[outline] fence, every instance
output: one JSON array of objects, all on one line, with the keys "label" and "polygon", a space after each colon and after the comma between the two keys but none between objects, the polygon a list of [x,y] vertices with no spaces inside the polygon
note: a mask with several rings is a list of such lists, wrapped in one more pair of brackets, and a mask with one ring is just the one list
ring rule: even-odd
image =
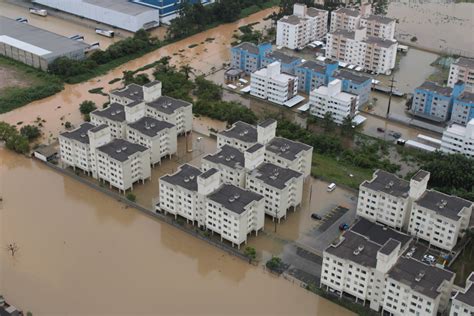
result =
[{"label": "fence", "polygon": [[72,178],[86,185],[107,195],[112,198],[116,199],[129,206],[134,208],[148,216],[166,223],[185,232],[218,248],[247,262],[249,262],[249,258],[234,248],[218,241],[207,237],[199,233],[198,231],[189,229],[170,218],[161,213],[158,213],[128,199],[124,196],[120,194],[107,189],[96,184],[67,170],[49,162],[45,162],[46,165],[56,171]]}]

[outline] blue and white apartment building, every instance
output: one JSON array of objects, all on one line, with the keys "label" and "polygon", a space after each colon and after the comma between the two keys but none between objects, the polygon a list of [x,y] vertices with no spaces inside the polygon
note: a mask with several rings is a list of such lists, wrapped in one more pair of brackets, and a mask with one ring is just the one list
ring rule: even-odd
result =
[{"label": "blue and white apartment building", "polygon": [[131,0],[133,2],[155,8],[159,10],[160,22],[163,23],[167,23],[171,20],[176,17],[182,4],[186,1],[190,4],[193,4],[201,2],[204,6],[205,5],[215,2],[215,0]]},{"label": "blue and white apartment building", "polygon": [[465,85],[462,81],[458,81],[453,88],[441,86],[432,82],[426,81],[419,87],[415,89],[411,111],[414,115],[437,122],[444,122],[449,120],[454,123],[460,124],[465,126],[474,116],[474,94],[465,90]]},{"label": "blue and white apartment building", "polygon": [[319,61],[305,61],[296,57],[287,55],[279,51],[273,51],[270,43],[264,43],[257,45],[247,42],[243,42],[231,48],[231,68],[239,69],[243,71],[248,75],[276,61],[280,62],[281,66],[281,71],[298,77],[298,90],[307,94],[322,85],[327,85],[331,80],[338,79],[342,81],[342,91],[360,96],[359,97],[359,104],[362,105],[369,101],[372,81],[371,77],[364,74],[352,72],[344,69],[338,70],[338,62],[327,59],[323,62]]}]

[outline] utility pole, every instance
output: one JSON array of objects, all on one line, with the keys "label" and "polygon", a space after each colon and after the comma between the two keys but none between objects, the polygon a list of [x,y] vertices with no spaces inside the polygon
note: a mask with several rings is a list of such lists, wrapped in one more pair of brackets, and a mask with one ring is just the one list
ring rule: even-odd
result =
[{"label": "utility pole", "polygon": [[394,80],[394,76],[393,74],[390,80],[390,86],[389,99],[387,109],[385,122],[384,137],[384,141],[386,140],[387,128],[387,124],[388,122],[391,105],[391,101],[393,93],[394,84],[396,81]]}]

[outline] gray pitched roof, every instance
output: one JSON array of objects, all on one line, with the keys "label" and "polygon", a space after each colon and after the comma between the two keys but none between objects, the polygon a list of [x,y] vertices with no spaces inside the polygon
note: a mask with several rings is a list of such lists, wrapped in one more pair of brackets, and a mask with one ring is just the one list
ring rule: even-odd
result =
[{"label": "gray pitched roof", "polygon": [[286,16],[280,19],[279,22],[288,23],[288,24],[297,25],[301,22],[301,20],[298,16],[292,15],[288,16]]},{"label": "gray pitched roof", "polygon": [[157,110],[166,114],[171,114],[175,112],[177,110],[183,107],[187,107],[192,105],[192,104],[186,101],[166,96],[162,96],[157,99],[149,103],[147,103],[147,105]]},{"label": "gray pitched roof", "polygon": [[308,60],[301,64],[302,65],[296,66],[299,68],[306,68],[318,73],[325,73],[326,71],[326,63],[313,61],[312,60]]},{"label": "gray pitched roof", "polygon": [[333,77],[338,79],[345,80],[349,80],[355,83],[360,84],[364,83],[368,81],[371,81],[371,77],[367,75],[359,73],[355,73],[347,70],[342,69],[337,71],[333,74]]},{"label": "gray pitched roof", "polygon": [[103,109],[98,109],[93,111],[92,114],[112,120],[118,122],[123,122],[126,120],[125,115],[124,106],[120,104],[116,103],[111,103],[107,108]]},{"label": "gray pitched roof", "polygon": [[88,131],[95,128],[95,126],[90,123],[87,122],[82,124],[77,128],[71,131],[68,131],[61,133],[61,136],[67,138],[75,140],[85,144],[89,144],[89,142]]},{"label": "gray pitched roof", "polygon": [[243,42],[233,47],[234,48],[239,48],[243,50],[248,51],[249,53],[258,55],[259,53],[259,51],[258,46],[252,43],[247,42]]},{"label": "gray pitched roof", "polygon": [[225,184],[220,187],[220,188],[207,197],[215,202],[220,204],[227,209],[237,214],[240,214],[244,212],[246,207],[252,202],[261,200],[263,197],[261,195],[248,190],[243,189],[233,185]]},{"label": "gray pitched roof", "polygon": [[451,96],[452,92],[452,88],[448,87],[444,87],[437,84],[433,82],[427,81],[425,81],[422,85],[417,88],[418,89],[426,90],[438,93],[439,94],[449,97]]},{"label": "gray pitched roof", "polygon": [[392,41],[387,39],[385,39],[378,37],[373,36],[369,36],[363,41],[369,44],[374,44],[381,47],[388,48],[397,43],[396,41]]},{"label": "gray pitched roof", "polygon": [[311,150],[312,148],[311,146],[284,138],[278,137],[274,137],[266,146],[266,150],[274,153],[281,157],[291,161],[295,160],[300,153],[304,151]]},{"label": "gray pitched roof", "polygon": [[[409,259],[401,256],[398,261],[388,273],[389,277],[408,286],[413,290],[424,295],[434,299],[439,295],[438,289],[444,281],[450,281],[455,275],[450,271],[425,264],[412,258]],[[419,280],[420,273],[424,274]]]},{"label": "gray pitched roof", "polygon": [[289,64],[296,61],[300,61],[301,59],[297,57],[293,56],[287,55],[279,51],[274,51],[267,53],[265,57],[274,60],[278,61],[284,64]]},{"label": "gray pitched roof", "polygon": [[389,18],[385,16],[377,15],[372,15],[372,14],[364,18],[365,19],[369,21],[375,21],[379,23],[385,24],[389,24],[395,21],[395,19]]},{"label": "gray pitched roof", "polygon": [[397,231],[380,224],[372,222],[364,218],[360,218],[356,224],[351,227],[351,231],[358,234],[365,236],[370,240],[376,243],[381,246],[385,245],[385,244],[391,240],[400,241],[402,249],[412,239],[410,236]]},{"label": "gray pitched roof", "polygon": [[421,197],[414,202],[418,205],[434,211],[439,214],[454,220],[458,220],[460,218],[459,213],[464,207],[471,207],[472,203],[456,196],[447,195],[443,193],[437,191],[431,190],[426,190]]},{"label": "gray pitched roof", "polygon": [[218,170],[214,168],[211,168],[209,169],[200,175],[198,176],[204,179],[206,179],[218,172]]},{"label": "gray pitched roof", "polygon": [[201,159],[206,160],[216,164],[222,164],[231,168],[243,168],[245,164],[244,154],[239,150],[233,147],[228,145],[223,145],[219,151],[213,154],[209,154]]},{"label": "gray pitched roof", "polygon": [[233,124],[231,128],[228,129],[221,132],[220,134],[230,138],[241,140],[241,141],[249,143],[253,143],[257,142],[257,131],[256,127],[247,123],[240,121],[238,121]]},{"label": "gray pitched roof", "polygon": [[474,68],[474,59],[462,57],[461,57],[453,64],[469,68]]},{"label": "gray pitched roof", "polygon": [[141,145],[133,143],[123,139],[115,139],[108,143],[96,149],[116,160],[123,162],[129,159],[129,157],[139,152],[143,152],[147,150],[147,148]]},{"label": "gray pitched roof", "polygon": [[180,168],[176,173],[170,175],[166,175],[160,178],[160,180],[174,185],[180,186],[188,190],[193,191],[197,191],[198,187],[197,182],[197,177],[203,173],[199,169],[188,164],[183,164]]},{"label": "gray pitched roof", "polygon": [[265,146],[259,143],[256,143],[256,144],[247,149],[246,152],[253,153],[260,149],[261,148]]},{"label": "gray pitched roof", "polygon": [[271,163],[263,163],[255,169],[250,172],[249,177],[254,177],[262,181],[266,184],[273,187],[280,189],[284,189],[289,181],[295,178],[298,178],[302,176],[302,174],[293,170],[286,168],[281,167]]},{"label": "gray pitched roof", "polygon": [[[469,286],[466,286],[466,287],[465,291],[460,291],[456,293],[455,299],[464,303],[471,306],[474,306],[474,283]],[[474,272],[471,272],[470,278],[468,280],[472,282],[474,282]]]},{"label": "gray pitched roof", "polygon": [[113,94],[118,96],[127,98],[133,101],[142,101],[144,97],[143,94],[143,90],[142,86],[133,83],[120,90],[116,90],[111,92]]},{"label": "gray pitched roof", "polygon": [[309,16],[314,17],[329,11],[318,9],[319,8],[310,7],[308,8],[307,9],[306,14]]},{"label": "gray pitched roof", "polygon": [[345,14],[350,16],[355,17],[359,16],[360,14],[359,10],[347,8],[340,8],[338,9],[332,12],[334,12],[340,14]]},{"label": "gray pitched roof", "polygon": [[350,31],[345,29],[337,29],[337,30],[331,33],[331,34],[336,35],[341,35],[345,37],[350,39],[354,39],[355,35],[355,33],[354,31]]},{"label": "gray pitched roof", "polygon": [[364,181],[360,186],[365,187],[375,191],[383,192],[390,195],[398,197],[408,197],[409,188],[410,188],[409,182],[398,177],[391,173],[381,170],[377,170],[374,174],[374,178],[369,181]]},{"label": "gray pitched roof", "polygon": [[149,117],[142,117],[142,118],[133,123],[128,124],[129,127],[134,129],[143,134],[150,137],[153,137],[159,134],[162,130],[172,128],[174,125],[168,122],[163,121],[159,120]]},{"label": "gray pitched roof", "polygon": [[[365,237],[357,234],[351,231],[347,231],[344,235],[344,240],[336,246],[330,245],[325,251],[328,253],[344,259],[352,261],[362,266],[375,268],[377,260],[377,252],[380,250],[381,246]],[[356,249],[363,249],[357,254]]]}]

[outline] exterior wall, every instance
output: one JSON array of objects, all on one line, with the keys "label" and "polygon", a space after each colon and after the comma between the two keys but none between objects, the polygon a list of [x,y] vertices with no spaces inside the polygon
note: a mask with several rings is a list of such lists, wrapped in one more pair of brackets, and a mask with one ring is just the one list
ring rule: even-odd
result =
[{"label": "exterior wall", "polygon": [[242,151],[244,151],[249,148],[253,146],[257,142],[251,142],[247,143],[234,138],[230,138],[225,136],[221,134],[218,134],[217,139],[217,147],[219,148],[227,144],[228,145],[236,148]]},{"label": "exterior wall", "polygon": [[154,21],[159,22],[159,15],[158,11],[150,9],[137,15],[130,15],[126,13],[120,12],[99,6],[80,0],[73,1],[51,0],[37,0],[36,2],[43,5],[86,18],[123,29],[133,32],[135,32],[142,28],[144,24]]},{"label": "exterior wall", "polygon": [[[132,0],[132,2],[148,6],[154,8],[158,9],[161,23],[169,23],[173,19],[178,16],[182,1],[178,0]],[[200,3],[204,5],[210,4],[216,2],[213,0],[190,0],[186,2],[191,4]]]},{"label": "exterior wall", "polygon": [[460,65],[456,63],[452,63],[450,67],[450,69],[448,81],[448,86],[453,88],[455,84],[459,81],[463,81],[466,85],[466,90],[472,92],[474,92],[474,68],[472,68]]},{"label": "exterior wall", "polygon": [[279,21],[278,20],[277,25],[276,45],[286,47],[290,49],[295,49],[303,47],[302,41],[298,39],[299,36],[303,36],[302,31],[302,25],[296,25]]},{"label": "exterior wall", "polygon": [[179,135],[192,131],[192,122],[193,118],[192,111],[192,106],[188,106],[179,108],[174,112],[170,114],[159,111],[151,107],[147,106],[146,113],[147,116],[160,120],[168,122],[176,126],[176,131],[178,135]]},{"label": "exterior wall", "polygon": [[312,153],[312,149],[307,151],[303,151],[297,155],[296,160],[289,160],[282,157],[270,151],[265,151],[265,162],[269,162],[281,167],[286,168],[302,173],[304,178],[308,177],[311,173]]},{"label": "exterior wall", "polygon": [[379,222],[396,229],[402,229],[408,220],[409,210],[409,199],[390,195],[383,192],[378,192],[365,187],[361,185],[359,190],[359,194],[357,208],[357,215],[366,218],[370,220]]},{"label": "exterior wall", "polygon": [[231,47],[231,67],[236,69],[240,69],[248,75],[254,72],[262,67],[262,60],[266,53],[272,50],[271,44],[267,43],[262,43],[257,48],[259,52],[256,54],[250,52],[240,47]]},{"label": "exterior wall", "polygon": [[331,14],[330,32],[333,32],[339,29],[353,30],[357,27],[359,26],[360,16],[354,17],[355,16],[346,15],[345,13],[341,13],[334,10]]},{"label": "exterior wall", "polygon": [[[448,127],[444,132],[441,140],[442,142],[440,150],[447,153],[458,153],[466,155],[467,157],[474,158],[474,120],[471,120],[466,127],[460,126]],[[462,133],[455,132],[454,129],[458,130],[462,130]]]},{"label": "exterior wall", "polygon": [[387,24],[378,22],[375,20],[370,20],[363,18],[360,21],[360,25],[367,28],[367,35],[369,36],[373,36],[391,40],[394,39],[396,22],[395,21],[391,21],[391,22]]},{"label": "exterior wall", "polygon": [[84,171],[89,172],[93,171],[90,160],[90,151],[88,145],[59,135],[60,153],[60,157],[61,161],[71,167],[75,168],[79,168]]},{"label": "exterior wall", "polygon": [[127,127],[127,140],[133,143],[137,143],[150,149],[151,157],[151,164],[153,165],[157,163],[160,163],[162,158],[166,156],[170,156],[176,153],[177,149],[177,138],[176,127],[174,127],[160,131],[159,133],[153,137],[149,137],[149,136],[141,133],[137,130]]},{"label": "exterior wall", "polygon": [[126,130],[127,125],[125,121],[123,122],[119,122],[113,121],[95,114],[95,111],[90,113],[91,122],[93,125],[98,126],[104,124],[109,126],[112,138],[121,138],[125,139],[127,135]]},{"label": "exterior wall", "polygon": [[452,300],[452,305],[450,311],[450,316],[472,316],[474,313],[474,305],[469,305],[465,303],[455,299]]},{"label": "exterior wall", "polygon": [[[271,102],[282,105],[297,94],[298,86],[298,77],[293,77],[289,81],[281,80],[277,78],[282,73],[275,74],[275,77],[267,73],[271,71],[269,69],[266,74],[261,74],[258,72],[252,73],[251,78],[251,87],[250,94],[263,99],[267,99]],[[271,67],[273,65],[269,65],[267,69]]]},{"label": "exterior wall", "polygon": [[170,213],[175,215],[179,215],[193,222],[199,220],[199,216],[201,211],[201,206],[199,202],[199,197],[197,192],[191,191],[184,188],[180,186],[174,185],[160,179],[159,183],[160,187],[160,208],[167,213]]},{"label": "exterior wall", "polygon": [[[33,67],[38,68],[44,71],[47,71],[49,61],[39,56],[23,50],[17,48],[9,45],[5,43],[0,42],[0,55],[2,55],[13,59]],[[72,59],[84,59],[84,51],[77,51],[77,57]]]},{"label": "exterior wall", "polygon": [[451,121],[458,124],[465,125],[472,119],[474,119],[474,101],[473,103],[465,102],[459,101],[461,100],[454,99],[451,117]]},{"label": "exterior wall", "polygon": [[420,89],[416,89],[414,94],[412,106],[412,110],[415,114],[420,113],[427,116],[432,116],[437,118],[442,121],[445,121],[449,119],[451,108],[451,98],[443,95],[437,94],[431,91]]},{"label": "exterior wall", "polygon": [[315,89],[322,85],[328,84],[329,80],[338,67],[338,63],[333,63],[331,64],[326,64],[326,69],[325,73],[321,73],[309,68],[303,67],[296,67],[295,73],[298,77],[298,90],[303,91],[308,94]]},{"label": "exterior wall", "polygon": [[220,171],[220,175],[221,183],[233,184],[234,185],[245,189],[245,182],[246,174],[245,169],[241,168],[240,169],[234,168],[229,167],[221,164],[217,164],[205,159],[201,159],[202,164],[201,167],[204,172],[212,168],[214,168]]}]

